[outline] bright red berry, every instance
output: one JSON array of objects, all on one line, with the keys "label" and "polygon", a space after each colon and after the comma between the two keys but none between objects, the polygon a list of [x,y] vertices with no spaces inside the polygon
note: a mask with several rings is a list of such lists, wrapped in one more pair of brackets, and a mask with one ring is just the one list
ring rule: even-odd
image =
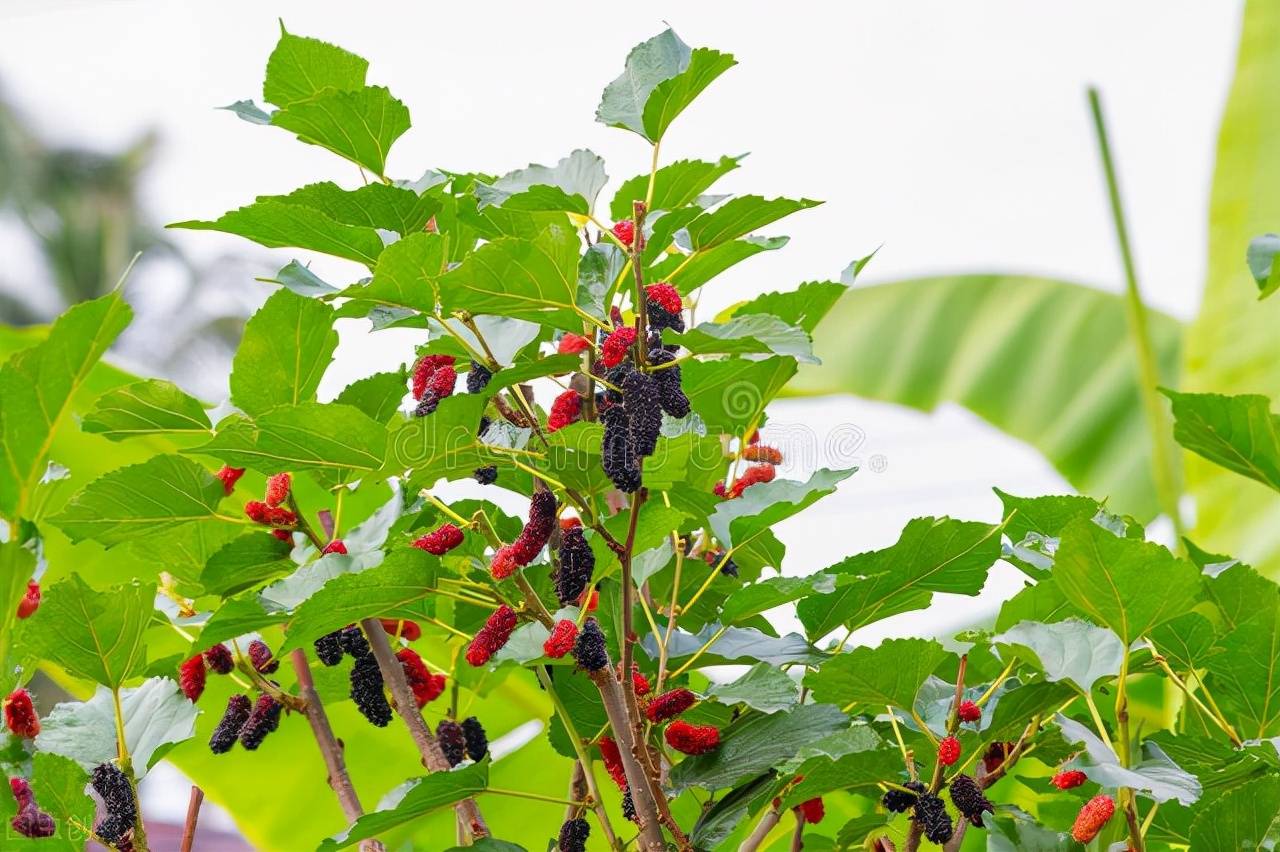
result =
[{"label": "bright red berry", "polygon": [[262,501],[250,501],[245,504],[245,513],[251,520],[264,525],[275,527],[291,527],[297,523],[297,515],[285,507],[273,507]]},{"label": "bright red berry", "polygon": [[618,744],[611,738],[603,735],[598,742],[601,757],[607,772],[621,790],[628,786]]},{"label": "bright red berry", "polygon": [[621,326],[607,336],[601,347],[601,362],[604,367],[611,368],[618,366],[624,359],[631,346],[636,342],[636,329],[631,326]]},{"label": "bright red berry", "polygon": [[713,493],[717,496],[724,498],[727,494],[725,482],[722,480],[717,482],[713,488]]},{"label": "bright red berry", "polygon": [[667,743],[675,750],[688,755],[704,754],[717,748],[720,740],[718,728],[710,725],[694,725],[677,719],[666,727],[664,734]]},{"label": "bright red berry", "polygon": [[41,729],[39,719],[34,707],[30,693],[25,688],[17,688],[3,701],[3,711],[6,725],[14,735],[23,738],[33,738],[39,734]]},{"label": "bright red berry", "polygon": [[1082,807],[1072,827],[1072,836],[1077,842],[1087,843],[1093,840],[1115,813],[1115,801],[1108,795],[1098,795],[1093,798]]},{"label": "bright red berry", "polygon": [[582,527],[582,522],[580,518],[573,516],[565,516],[560,518],[559,524],[562,531],[567,531],[571,529]]},{"label": "bright red berry", "polygon": [[651,722],[660,723],[677,716],[690,708],[697,700],[695,695],[689,689],[681,687],[669,691],[655,697],[646,708],[646,715]]},{"label": "bright red berry", "polygon": [[546,427],[549,432],[554,432],[578,420],[580,415],[582,398],[577,391],[570,389],[559,394],[554,400],[549,413]]},{"label": "bright red berry", "polygon": [[184,661],[179,668],[179,681],[180,689],[187,698],[194,703],[199,699],[203,692],[206,684],[206,668],[203,655],[198,654]]},{"label": "bright red berry", "polygon": [[236,468],[224,465],[215,475],[223,484],[225,495],[231,495],[235,485],[245,472],[245,468]]},{"label": "bright red berry", "polygon": [[435,370],[428,381],[427,390],[434,394],[439,400],[451,395],[455,388],[457,376],[454,366],[445,364]]},{"label": "bright red berry", "polygon": [[970,723],[980,721],[982,714],[981,708],[974,702],[969,700],[965,700],[960,703],[957,708],[957,716],[960,721]]},{"label": "bright red berry", "polygon": [[1054,786],[1061,790],[1073,789],[1082,785],[1088,780],[1087,774],[1079,770],[1065,770],[1057,772],[1052,778],[1051,782]]},{"label": "bright red berry", "polygon": [[510,606],[504,604],[488,618],[485,624],[472,640],[466,652],[466,658],[469,664],[475,667],[483,665],[506,644],[517,624],[517,616]]},{"label": "bright red berry", "polygon": [[348,551],[343,540],[339,539],[334,539],[325,546],[322,552],[324,554],[337,554],[346,555]]},{"label": "bright red berry", "polygon": [[432,674],[420,656],[410,648],[403,648],[396,653],[404,671],[406,679],[414,694],[419,709],[437,698],[443,693],[446,683],[446,677],[442,674]]},{"label": "bright red berry", "polygon": [[543,649],[546,656],[556,659],[564,657],[573,647],[578,633],[577,624],[571,619],[560,619],[554,626],[548,638],[544,643]]},{"label": "bright red berry", "polygon": [[455,356],[447,355],[424,355],[418,361],[415,366],[412,378],[412,390],[414,399],[421,400],[431,381],[433,376],[438,369],[446,366],[452,369],[456,362]]},{"label": "bright red berry", "polygon": [[795,807],[796,813],[802,818],[803,822],[810,824],[815,824],[821,822],[825,815],[825,809],[823,800],[820,796],[805,801]]},{"label": "bright red berry", "polygon": [[648,694],[652,688],[648,679],[644,674],[637,669],[633,669],[632,676],[633,687],[634,691],[637,696],[644,696]]},{"label": "bright red berry", "polygon": [[422,635],[421,627],[415,621],[386,618],[379,618],[386,633],[391,636],[399,636],[410,642],[417,641]]},{"label": "bright red berry", "polygon": [[580,608],[585,605],[588,612],[593,612],[597,610],[599,602],[599,594],[598,590],[593,589],[589,590],[584,590],[580,596],[577,603]]},{"label": "bright red berry", "polygon": [[288,499],[291,491],[291,475],[285,471],[271,476],[267,481],[264,500],[269,507],[278,507]]},{"label": "bright red berry", "polygon": [[567,333],[563,335],[558,344],[557,349],[558,354],[578,354],[590,348],[592,343],[584,336],[572,333]]},{"label": "bright red berry", "polygon": [[761,462],[773,465],[782,464],[783,458],[781,451],[774,447],[760,444],[750,444],[743,450],[742,459],[753,462]]},{"label": "bright red berry", "polygon": [[746,489],[753,485],[772,481],[776,474],[776,469],[772,464],[761,463],[749,466],[727,491],[726,497],[731,500],[741,496]]},{"label": "bright red berry", "polygon": [[412,546],[426,551],[435,555],[440,556],[452,550],[461,544],[463,540],[463,532],[456,525],[449,523],[445,523],[433,531],[420,537],[413,542]]},{"label": "bright red berry", "polygon": [[19,602],[16,615],[20,619],[26,619],[36,612],[41,602],[41,591],[39,583],[33,579],[28,581],[26,592],[23,597]]},{"label": "bright red berry", "polygon": [[679,313],[682,309],[682,303],[680,295],[676,288],[665,281],[649,285],[645,289],[647,299],[656,303],[669,313]]},{"label": "bright red berry", "polygon": [[938,747],[938,761],[945,766],[949,766],[955,763],[959,758],[962,750],[959,740],[954,737],[948,736],[940,741]]},{"label": "bright red berry", "polygon": [[517,571],[520,566],[517,557],[516,551],[513,545],[505,545],[496,551],[490,563],[490,574],[496,580],[501,580],[509,577]]},{"label": "bright red berry", "polygon": [[634,221],[627,219],[621,220],[614,224],[611,230],[615,237],[625,245],[630,248],[634,239],[635,229]]},{"label": "bright red berry", "polygon": [[292,534],[290,531],[283,529],[272,529],[271,532],[272,536],[281,541],[292,543]]}]

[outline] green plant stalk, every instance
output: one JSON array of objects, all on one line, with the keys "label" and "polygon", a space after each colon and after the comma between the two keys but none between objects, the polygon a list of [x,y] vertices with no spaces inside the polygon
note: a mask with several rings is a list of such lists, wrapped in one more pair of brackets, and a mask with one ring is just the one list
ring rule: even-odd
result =
[{"label": "green plant stalk", "polygon": [[1155,359],[1146,309],[1139,290],[1124,211],[1099,92],[1094,86],[1088,89],[1088,98],[1106,181],[1113,221],[1124,268],[1126,285],[1126,318],[1137,355],[1141,396],[1152,439],[1152,472],[1158,501],[1174,527],[1176,552],[1184,553],[1183,539],[1186,531],[1179,510],[1181,487],[1181,460],[1171,437],[1171,424],[1157,390],[1161,383]]}]

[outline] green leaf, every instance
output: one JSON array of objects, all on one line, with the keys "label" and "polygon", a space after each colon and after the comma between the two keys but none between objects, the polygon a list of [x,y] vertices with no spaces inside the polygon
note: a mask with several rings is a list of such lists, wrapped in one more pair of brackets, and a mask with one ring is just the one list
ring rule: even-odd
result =
[{"label": "green leaf", "polygon": [[296,36],[284,31],[282,26],[281,37],[268,60],[263,90],[264,99],[270,103],[281,106],[312,97],[326,89],[353,90],[363,87],[368,65],[366,60],[333,45],[311,38]]},{"label": "green leaf", "polygon": [[333,182],[321,182],[307,185],[285,196],[269,196],[259,199],[295,204],[317,210],[339,223],[391,231],[406,236],[421,231],[430,219],[441,207],[440,199],[436,195],[420,194],[406,188],[379,183],[371,183],[352,190],[343,189]]},{"label": "green leaf", "polygon": [[274,277],[264,277],[256,279],[265,283],[278,284],[303,297],[327,297],[336,294],[339,290],[321,279],[305,265],[296,260],[292,260],[278,271]]},{"label": "green leaf", "polygon": [[[267,612],[257,595],[251,593],[227,599],[213,614],[206,623],[197,640],[193,652],[243,635],[287,622],[289,617],[286,613],[275,611]],[[312,564],[317,565],[333,557],[326,557]]]},{"label": "green leaf", "polygon": [[442,400],[434,414],[427,417],[413,418],[389,435],[387,458],[383,471],[389,475],[398,475],[411,468],[413,471],[405,487],[413,490],[431,486],[440,478],[456,479],[469,477],[476,468],[490,461],[487,453],[482,455],[479,441],[475,434],[488,400],[484,395],[457,394]]},{"label": "green leaf", "polygon": [[[1079,493],[1108,498],[1108,506],[1148,521],[1159,512],[1151,472],[1150,430],[1144,418],[1126,323],[1124,301],[1120,296],[1051,280],[1015,276],[977,275],[921,279],[850,289],[818,326],[813,339],[822,367],[803,367],[786,394],[804,396],[844,393],[930,411],[947,402],[958,403],[1005,432],[1038,448]],[[1176,320],[1148,310],[1149,327],[1162,382],[1172,384],[1177,372],[1181,330]]]},{"label": "green leaf", "polygon": [[1122,766],[1113,749],[1086,726],[1058,713],[1054,718],[1068,743],[1082,743],[1085,753],[1069,764],[1084,769],[1091,780],[1105,787],[1128,787],[1145,795],[1158,803],[1174,800],[1185,806],[1198,801],[1203,788],[1197,779],[1174,764],[1155,743],[1149,741],[1143,744],[1144,759],[1132,768]]},{"label": "green leaf", "polygon": [[733,682],[712,684],[707,691],[707,697],[727,705],[741,704],[767,714],[787,709],[798,703],[799,685],[783,671],[765,663],[758,663]]},{"label": "green leaf", "polygon": [[820,321],[844,294],[848,288],[844,283],[828,282],[808,282],[800,285],[795,291],[766,293],[748,302],[735,306],[728,314],[734,317],[757,314],[770,314],[792,326],[797,326],[811,335]]},{"label": "green leaf", "polygon": [[[628,55],[623,74],[606,86],[596,113],[597,120],[607,125],[628,129],[655,143],[669,123],[697,93],[734,62],[732,58],[707,50],[696,51],[707,55],[699,57],[695,65],[693,59],[694,51],[677,36],[673,30],[669,29],[636,46]],[[661,84],[675,78],[662,92],[655,92]],[[684,80],[677,79],[688,71],[692,72]],[[647,111],[652,96],[653,112]],[[727,58],[728,64],[720,67]]]},{"label": "green leaf", "polygon": [[1280,418],[1271,412],[1269,398],[1259,395],[1225,396],[1217,394],[1185,394],[1164,390],[1165,395],[1171,399],[1175,419],[1174,438],[1184,447],[1210,461],[1280,491]]},{"label": "green leaf", "polygon": [[146,653],[143,636],[153,610],[154,588],[137,582],[104,590],[92,589],[76,573],[44,590],[39,619],[32,619],[21,635],[23,642],[44,659],[62,667],[72,674],[112,688],[119,686],[142,667]]},{"label": "green leaf", "polygon": [[333,309],[316,300],[304,298],[284,289],[273,294],[249,320],[233,361],[230,383],[232,402],[251,417],[280,405],[294,405],[314,399],[316,390],[337,346],[338,336],[333,327]]},{"label": "green leaf", "polygon": [[194,220],[172,223],[166,227],[196,230],[210,230],[238,235],[270,248],[291,247],[306,249],[356,261],[372,268],[383,248],[383,243],[377,232],[371,228],[341,224],[312,207],[275,200],[260,199],[253,203],[225,213],[216,220]]},{"label": "green leaf", "polygon": [[216,511],[224,493],[223,483],[194,461],[177,455],[158,455],[143,463],[117,469],[90,483],[70,500],[59,514],[49,519],[74,542],[92,538],[108,548],[134,538],[171,530],[191,522],[223,517]]},{"label": "green leaf", "polygon": [[209,434],[211,430],[210,422],[201,403],[170,382],[157,379],[151,379],[133,383],[111,391],[99,398],[93,410],[81,422],[82,431],[101,435],[113,441],[150,434]]},{"label": "green leaf", "polygon": [[323,852],[351,847],[361,840],[381,834],[418,819],[437,809],[442,808],[481,792],[488,787],[489,761],[482,762],[445,772],[435,772],[410,782],[394,805],[361,816],[345,831],[324,841],[319,848]]},{"label": "green leaf", "polygon": [[423,232],[409,235],[386,248],[379,257],[370,283],[353,285],[342,291],[342,295],[386,306],[406,308],[426,313],[434,313],[437,299],[436,282],[445,269],[445,252],[449,241],[437,234]]},{"label": "green leaf", "polygon": [[744,544],[758,534],[787,518],[797,514],[823,497],[834,492],[838,484],[853,474],[857,469],[831,470],[824,468],[814,472],[806,482],[776,479],[770,482],[757,484],[745,489],[741,497],[721,502],[708,520],[718,540],[727,547]]},{"label": "green leaf", "polygon": [[765,237],[752,236],[727,242],[710,249],[701,250],[691,255],[671,254],[650,269],[649,278],[653,280],[666,280],[671,283],[684,295],[692,293],[729,268],[762,252],[780,249],[788,244],[790,238],[785,236]]},{"label": "green leaf", "polygon": [[1079,495],[1043,496],[1027,498],[1014,496],[997,488],[993,490],[1002,502],[1004,516],[1009,519],[1004,530],[1013,542],[1021,542],[1032,534],[1057,538],[1065,526],[1072,521],[1081,518],[1093,518],[1100,510],[1099,504],[1090,498]]},{"label": "green leaf", "polygon": [[762,613],[777,606],[805,597],[828,594],[836,589],[835,577],[824,572],[817,572],[804,577],[773,577],[749,584],[732,593],[721,608],[722,619],[731,623]]},{"label": "green leaf", "polygon": [[694,786],[710,791],[725,788],[794,757],[800,748],[814,741],[845,729],[849,726],[849,718],[837,707],[826,704],[808,704],[772,714],[752,714],[744,716],[723,731],[719,748],[708,754],[685,758],[670,771],[670,782],[677,795]]},{"label": "green leaf", "polygon": [[1048,680],[1054,682],[1065,680],[1073,683],[1084,692],[1091,692],[1096,681],[1116,676],[1120,672],[1125,648],[1113,631],[1076,620],[1068,620],[1050,624],[1024,621],[990,639],[991,643],[1014,646],[1017,656],[1037,661]]},{"label": "green leaf", "polygon": [[[139,687],[120,689],[120,698],[126,742],[137,775],[140,779],[170,745],[193,737],[198,709],[180,690],[174,680],[158,677],[146,680]],[[43,722],[36,744],[38,750],[71,759],[88,771],[117,757],[115,709],[111,690],[100,686],[87,702],[58,703]]]},{"label": "green leaf", "polygon": [[1191,826],[1190,842],[1193,849],[1231,849],[1246,850],[1273,847],[1280,834],[1280,779],[1269,777],[1259,779],[1247,786],[1229,792],[1212,802],[1197,815]]},{"label": "green leaf", "polygon": [[975,596],[984,585],[989,568],[1000,556],[999,526],[948,519],[920,518],[909,521],[896,544],[888,548],[852,556],[826,570],[837,577],[837,589],[829,595],[801,600],[797,607],[797,614],[811,637],[820,637],[841,626],[855,629],[899,613],[927,607],[936,591]]},{"label": "green leaf", "polygon": [[1140,540],[1119,538],[1088,520],[1080,519],[1069,523],[1063,530],[1062,541],[1055,560],[1054,577],[1056,584],[1068,600],[1093,620],[1114,630],[1127,647],[1155,627],[1193,608],[1202,593],[1201,573],[1193,564],[1177,558],[1162,546]]},{"label": "green leaf", "polygon": [[269,533],[255,531],[239,536],[218,549],[208,560],[198,580],[206,593],[226,597],[255,586],[269,579],[289,572],[296,566],[288,559],[293,544],[278,539]]},{"label": "green leaf", "polygon": [[663,333],[666,341],[679,344],[695,354],[774,354],[792,357],[803,363],[818,363],[812,351],[812,341],[804,330],[769,314],[746,314],[735,316],[726,322],[703,322],[682,334],[667,331]]},{"label": "green leaf", "polygon": [[551,226],[532,239],[511,237],[498,239],[483,245],[454,269],[438,279],[441,305],[445,313],[463,309],[474,314],[490,313],[527,320],[558,328],[575,328],[581,325],[584,316],[575,306],[578,289],[577,269],[580,244],[578,236],[567,226]]},{"label": "green leaf", "polygon": [[248,467],[267,474],[300,470],[321,470],[340,478],[352,476],[358,471],[376,470],[382,467],[386,455],[387,429],[354,407],[332,403],[307,403],[277,407],[253,420],[237,417],[221,424],[217,434],[208,442],[183,452],[213,456],[235,467]]},{"label": "green leaf", "polygon": [[490,205],[498,205],[510,210],[533,212],[563,212],[585,215],[589,214],[600,191],[607,181],[603,159],[587,149],[578,149],[559,161],[554,167],[531,164],[525,168],[511,172],[491,183],[477,182],[474,188],[481,208]]},{"label": "green leaf", "polygon": [[295,133],[302,141],[322,147],[369,170],[380,178],[384,176],[387,155],[391,146],[410,126],[409,110],[384,87],[367,86],[354,91],[324,90],[308,100],[292,102],[272,115],[272,124]]},{"label": "green leaf", "polygon": [[[886,778],[893,778],[901,770],[902,760],[900,751],[895,747],[884,747],[882,739],[866,726],[855,726],[802,749],[799,756],[792,763],[801,782],[788,790],[782,798],[782,807],[793,807],[807,800],[838,790],[857,790],[863,788],[860,792],[874,795],[880,791],[875,785]],[[839,745],[835,755],[823,754],[824,749]]]},{"label": "green leaf", "polygon": [[843,706],[856,702],[869,712],[878,713],[887,705],[908,709],[913,707],[916,695],[923,683],[951,654],[936,641],[921,639],[894,639],[885,641],[875,648],[860,647],[827,660],[818,671],[807,674],[804,682],[813,692],[814,700]]},{"label": "green leaf", "polygon": [[[670,211],[692,203],[721,177],[737,167],[745,155],[735,157],[722,157],[716,162],[693,160],[680,160],[658,169],[654,176],[654,189],[649,209]],[[624,182],[612,199],[610,206],[610,214],[614,221],[632,218],[633,210],[633,201],[646,199],[650,175],[646,173],[634,177]]]},{"label": "green leaf", "polygon": [[73,394],[85,383],[90,371],[130,321],[132,312],[117,290],[108,295],[72,307],[55,322],[43,340],[10,356],[0,368],[0,435],[4,458],[0,473],[0,511],[13,520],[28,515],[30,495],[44,473],[47,456],[56,431],[68,411]]},{"label": "green leaf", "polygon": [[734,198],[693,220],[687,228],[691,246],[695,251],[706,250],[746,235],[759,228],[799,211],[819,205],[821,202],[808,199],[795,200],[780,198],[769,200],[759,196],[748,195]]},{"label": "green leaf", "polygon": [[32,577],[36,568],[36,558],[34,553],[17,541],[0,542],[0,660],[8,659],[7,654],[12,627],[16,620],[16,610],[27,589],[27,583]]},{"label": "green leaf", "polygon": [[382,372],[357,380],[343,389],[335,399],[334,403],[355,408],[377,423],[388,424],[393,420],[406,393],[406,382],[408,377],[405,370],[395,372]]},{"label": "green leaf", "polygon": [[1250,240],[1246,256],[1247,264],[1258,286],[1260,300],[1267,298],[1280,288],[1280,268],[1274,264],[1274,258],[1280,250],[1280,237],[1272,232]]},{"label": "green leaf", "polygon": [[[753,661],[765,662],[776,666],[798,662],[815,665],[824,659],[825,655],[815,649],[798,634],[789,633],[781,637],[769,636],[754,628],[734,627],[722,628],[719,624],[709,623],[695,635],[680,629],[675,630],[668,645],[670,663],[702,652],[698,659],[700,665],[718,665],[732,662]],[[641,638],[641,646],[651,658],[658,659],[658,650],[651,634]],[[718,632],[720,637],[710,641]]]},{"label": "green leaf", "polygon": [[1218,646],[1221,651],[1202,663],[1212,675],[1215,693],[1230,721],[1239,728],[1241,736],[1260,739],[1280,734],[1280,610],[1273,605],[1260,607],[1255,615],[1241,622],[1219,639]]},{"label": "green leaf", "polygon": [[709,431],[740,434],[757,422],[765,407],[796,373],[796,361],[790,357],[772,356],[761,360],[730,358],[714,361],[689,361],[682,366],[683,386],[694,410],[704,421]]},{"label": "green leaf", "polygon": [[73,839],[79,836],[79,830],[71,823],[72,818],[82,825],[92,825],[95,808],[94,802],[85,792],[89,779],[88,774],[72,760],[47,752],[37,752],[32,758],[32,788],[39,807],[53,817],[58,830],[53,838],[38,840],[38,849],[53,848],[45,846],[65,838],[68,850],[83,848],[83,842],[78,848]]},{"label": "green leaf", "polygon": [[690,56],[687,65],[680,73],[659,83],[645,101],[642,118],[646,138],[656,142],[662,138],[672,121],[712,82],[737,63],[733,57],[708,48],[696,48]]}]

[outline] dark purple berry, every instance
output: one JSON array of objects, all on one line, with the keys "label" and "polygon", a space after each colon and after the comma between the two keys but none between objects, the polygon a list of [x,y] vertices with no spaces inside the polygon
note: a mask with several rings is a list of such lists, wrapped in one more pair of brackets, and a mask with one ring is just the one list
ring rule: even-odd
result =
[{"label": "dark purple berry", "polygon": [[598,621],[594,618],[588,618],[579,633],[572,653],[579,667],[592,672],[608,668],[610,664],[604,635],[599,626]]},{"label": "dark purple berry", "polygon": [[564,822],[559,833],[557,843],[558,852],[586,852],[586,842],[590,834],[590,827],[588,821],[582,818],[576,818]]},{"label": "dark purple berry", "polygon": [[466,739],[463,729],[455,722],[449,719],[444,719],[439,722],[436,731],[436,739],[442,751],[448,760],[451,766],[456,766],[466,757]]},{"label": "dark purple berry", "polygon": [[239,733],[239,739],[243,747],[247,750],[256,750],[268,734],[277,729],[283,706],[271,696],[264,694],[259,697]]},{"label": "dark purple berry", "polygon": [[248,655],[251,663],[258,672],[264,674],[271,674],[277,671],[279,667],[279,661],[275,659],[269,647],[263,641],[256,639],[248,645]]},{"label": "dark purple berry", "polygon": [[472,716],[463,720],[460,726],[464,737],[467,756],[473,761],[480,761],[488,752],[489,746],[486,731],[476,716]]},{"label": "dark purple berry", "polygon": [[640,486],[642,480],[640,462],[633,439],[627,413],[622,406],[613,405],[601,414],[601,421],[604,425],[601,453],[604,472],[618,490],[628,493],[636,491]]},{"label": "dark purple berry", "polygon": [[558,600],[562,606],[568,606],[576,603],[591,580],[595,564],[595,556],[580,527],[575,527],[562,532],[559,554],[559,566],[555,578],[555,589]]},{"label": "dark purple berry", "polygon": [[235,694],[229,698],[224,714],[211,736],[209,743],[210,750],[217,755],[228,752],[236,742],[243,727],[251,712],[251,703],[249,698],[242,694]]},{"label": "dark purple berry", "polygon": [[470,369],[467,374],[466,383],[467,391],[472,394],[476,394],[483,390],[487,385],[492,377],[492,372],[484,366],[475,361],[471,361],[470,365]]},{"label": "dark purple berry", "polygon": [[385,695],[382,676],[376,660],[371,654],[357,657],[350,674],[350,695],[357,707],[367,720],[378,727],[385,727],[391,722],[392,711]]},{"label": "dark purple berry", "polygon": [[342,646],[339,640],[340,631],[334,631],[320,637],[313,642],[317,658],[326,666],[335,666],[341,661],[343,654]]},{"label": "dark purple berry", "polygon": [[341,649],[347,654],[355,658],[360,658],[370,656],[371,652],[367,641],[359,626],[351,625],[340,631],[338,639]]},{"label": "dark purple berry", "polygon": [[479,484],[486,485],[492,484],[498,479],[498,469],[496,465],[488,465],[476,469],[473,473],[473,477]]}]

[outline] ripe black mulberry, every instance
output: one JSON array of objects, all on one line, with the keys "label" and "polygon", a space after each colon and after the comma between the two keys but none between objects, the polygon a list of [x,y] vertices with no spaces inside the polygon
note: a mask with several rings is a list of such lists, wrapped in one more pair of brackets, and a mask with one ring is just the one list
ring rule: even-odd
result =
[{"label": "ripe black mulberry", "polygon": [[[93,771],[91,781],[92,787],[102,801],[106,814],[117,819],[125,830],[131,829],[137,819],[137,807],[132,787],[128,779],[118,766],[109,762],[96,766]],[[115,840],[120,834],[116,838],[106,837],[102,839]]]},{"label": "ripe black mulberry", "polygon": [[609,667],[610,663],[604,635],[595,618],[588,618],[584,624],[575,642],[573,655],[579,667],[588,671],[598,671]]},{"label": "ripe black mulberry", "polygon": [[918,781],[908,781],[903,786],[913,791],[912,793],[894,788],[887,790],[882,799],[882,803],[887,810],[894,813],[903,813],[915,806],[919,795],[926,791],[925,785]]},{"label": "ripe black mulberry", "polygon": [[602,443],[602,464],[604,471],[616,488],[626,493],[635,492],[640,486],[642,480],[640,462],[629,426],[629,418],[623,407],[613,406],[603,412],[601,418],[604,427]]},{"label": "ripe black mulberry", "polygon": [[564,822],[559,832],[557,844],[558,852],[586,852],[586,842],[590,834],[590,827],[588,821],[582,818],[576,818]]},{"label": "ripe black mulberry", "polygon": [[476,469],[473,473],[473,477],[479,484],[486,485],[493,484],[498,479],[498,470],[496,465],[488,465]]},{"label": "ripe black mulberry", "polygon": [[473,761],[479,761],[488,753],[489,745],[485,729],[476,716],[472,716],[463,720],[460,727],[464,737],[467,756]]},{"label": "ripe black mulberry", "polygon": [[390,723],[392,716],[392,711],[384,693],[382,677],[376,660],[372,655],[358,656],[350,674],[350,694],[357,707],[367,720],[379,727],[384,727]]},{"label": "ripe black mulberry", "polygon": [[215,754],[227,753],[235,744],[243,727],[251,712],[251,703],[249,698],[242,694],[233,694],[228,700],[227,706],[223,716],[211,736],[209,743],[210,750]]},{"label": "ripe black mulberry", "polygon": [[367,641],[359,626],[350,625],[339,632],[339,643],[343,651],[356,659],[370,655],[371,651]]},{"label": "ripe black mulberry", "polygon": [[978,827],[983,827],[983,812],[994,813],[994,806],[985,796],[981,787],[973,777],[965,774],[959,774],[951,781],[949,789],[952,802],[961,815]]},{"label": "ripe black mulberry", "polygon": [[[658,401],[663,411],[674,418],[682,418],[688,415],[691,409],[690,403],[681,386],[681,366],[669,366],[653,371],[650,375],[654,378]],[[676,356],[665,348],[655,348],[650,350],[648,359],[651,366],[658,366],[671,363]]]},{"label": "ripe black mulberry", "polygon": [[448,760],[451,766],[456,766],[466,757],[466,739],[463,729],[455,722],[449,719],[443,719],[438,724],[435,732],[437,741],[442,751]]},{"label": "ripe black mulberry", "polygon": [[326,666],[333,666],[338,664],[344,655],[339,639],[340,631],[335,631],[324,635],[314,640],[314,646],[317,658]]},{"label": "ripe black mulberry", "polygon": [[632,371],[623,382],[624,398],[624,406],[626,411],[633,444],[638,455],[644,457],[653,455],[662,425],[662,409],[659,403],[656,381],[653,375],[638,371]]},{"label": "ripe black mulberry", "polygon": [[268,734],[277,730],[283,706],[270,695],[263,694],[258,699],[239,733],[240,744],[247,750],[256,750]]},{"label": "ripe black mulberry", "polygon": [[594,553],[585,538],[581,526],[562,531],[559,555],[559,566],[555,579],[555,589],[558,600],[562,607],[575,604],[591,580],[595,564]]},{"label": "ripe black mulberry", "polygon": [[942,799],[935,795],[924,793],[919,797],[914,809],[914,820],[922,827],[925,838],[933,843],[941,845],[947,843],[953,835],[953,824]]},{"label": "ripe black mulberry", "polygon": [[476,394],[483,390],[487,385],[492,377],[492,372],[483,365],[475,361],[471,361],[470,368],[466,378],[466,385],[468,393]]}]

